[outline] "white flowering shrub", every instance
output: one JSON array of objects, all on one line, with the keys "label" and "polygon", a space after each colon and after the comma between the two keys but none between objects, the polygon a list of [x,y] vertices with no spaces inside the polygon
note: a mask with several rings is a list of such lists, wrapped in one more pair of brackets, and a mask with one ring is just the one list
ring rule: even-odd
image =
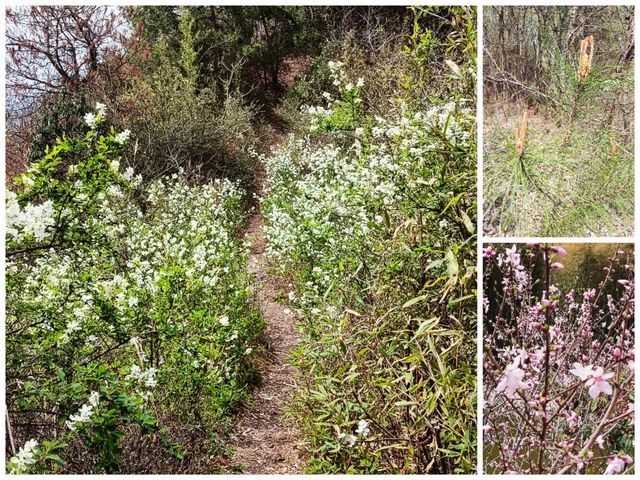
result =
[{"label": "white flowering shrub", "polygon": [[264,158],[270,184],[261,208],[266,218],[267,253],[278,267],[294,279],[289,299],[301,318],[305,336],[293,359],[303,373],[295,411],[310,448],[309,471],[328,473],[448,473],[472,470],[475,463],[475,191],[475,165],[474,112],[461,101],[440,103],[422,112],[403,107],[400,113],[384,118],[369,116],[361,106],[360,93],[365,86],[362,81],[350,81],[339,63],[329,65],[337,92],[323,94],[326,105],[306,107],[311,134],[301,138],[290,136],[283,146]]},{"label": "white flowering shrub", "polygon": [[[210,436],[236,403],[245,396],[254,371],[250,353],[263,324],[250,299],[246,269],[247,247],[239,244],[234,235],[242,220],[243,193],[234,183],[224,180],[198,186],[186,185],[175,175],[144,186],[131,169],[120,170],[119,158],[130,132],[104,132],[105,113],[99,108],[85,118],[90,129],[84,138],[63,138],[19,180],[21,188],[7,194],[6,307],[6,397],[11,435],[17,444],[7,466],[9,472],[110,472],[125,471],[122,443],[130,435],[149,435],[144,444],[155,445],[176,460],[184,457],[186,448],[174,441],[175,428],[200,429]],[[74,465],[74,458],[83,457],[82,465]],[[167,423],[174,418],[179,426]]]}]

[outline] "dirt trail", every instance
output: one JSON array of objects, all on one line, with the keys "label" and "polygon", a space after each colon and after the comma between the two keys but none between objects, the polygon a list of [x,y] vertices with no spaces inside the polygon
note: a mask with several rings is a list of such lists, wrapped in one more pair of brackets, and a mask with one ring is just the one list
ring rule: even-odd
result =
[{"label": "dirt trail", "polygon": [[[300,342],[294,315],[286,312],[286,307],[278,302],[278,298],[286,297],[286,281],[269,273],[265,251],[266,241],[262,233],[263,217],[257,208],[248,220],[246,234],[252,245],[247,269],[255,276],[256,281],[254,293],[266,324],[265,338],[268,345],[267,354],[258,367],[261,375],[261,382],[253,391],[251,397],[240,414],[230,441],[236,451],[231,462],[241,468],[243,474],[292,474],[301,473],[302,463],[298,447],[299,435],[285,420],[283,411],[292,394],[295,369],[287,363],[291,350]],[[263,185],[264,174],[260,170],[257,174],[259,186]]]}]

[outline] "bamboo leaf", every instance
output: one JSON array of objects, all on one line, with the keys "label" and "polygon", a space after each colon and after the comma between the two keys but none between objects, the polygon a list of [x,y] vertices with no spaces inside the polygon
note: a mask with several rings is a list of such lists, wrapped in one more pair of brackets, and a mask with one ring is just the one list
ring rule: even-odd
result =
[{"label": "bamboo leaf", "polygon": [[454,254],[451,250],[448,250],[445,256],[447,263],[447,272],[450,278],[456,277],[459,272],[459,265],[457,260]]},{"label": "bamboo leaf", "polygon": [[427,295],[422,295],[417,297],[416,297],[406,302],[402,307],[403,309],[407,308],[424,300],[427,299]]}]

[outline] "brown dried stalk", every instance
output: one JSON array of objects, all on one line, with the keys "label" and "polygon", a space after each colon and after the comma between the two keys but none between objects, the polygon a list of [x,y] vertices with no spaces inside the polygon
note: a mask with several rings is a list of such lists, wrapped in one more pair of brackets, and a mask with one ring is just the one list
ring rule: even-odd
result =
[{"label": "brown dried stalk", "polygon": [[595,39],[593,35],[590,35],[582,40],[580,43],[579,61],[578,72],[578,84],[573,103],[569,119],[567,132],[563,141],[562,147],[565,148],[568,144],[572,134],[573,126],[577,112],[583,85],[592,70]]},{"label": "brown dried stalk", "polygon": [[610,151],[611,155],[616,155],[618,148],[617,136],[616,136],[615,132],[612,132],[610,136],[610,143],[611,141],[610,147]]},{"label": "brown dried stalk", "polygon": [[522,114],[519,126],[515,132],[515,145],[517,153],[519,158],[522,158],[525,150],[526,144],[526,137],[528,122],[528,109],[525,108]]},{"label": "brown dried stalk", "polygon": [[579,73],[579,83],[582,84],[586,79],[591,72],[592,68],[592,64],[594,51],[594,44],[595,40],[593,34],[581,41],[580,45],[579,64],[578,75]]}]

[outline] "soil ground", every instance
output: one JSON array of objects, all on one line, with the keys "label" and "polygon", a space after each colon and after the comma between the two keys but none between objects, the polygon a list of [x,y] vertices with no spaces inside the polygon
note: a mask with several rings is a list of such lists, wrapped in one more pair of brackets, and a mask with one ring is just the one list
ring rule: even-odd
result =
[{"label": "soil ground", "polygon": [[[234,470],[247,474],[302,474],[303,465],[299,435],[285,411],[291,400],[294,389],[296,370],[289,362],[290,353],[300,341],[296,318],[290,310],[278,300],[287,297],[287,280],[272,273],[265,253],[266,241],[263,234],[264,221],[259,205],[255,206],[247,221],[245,235],[251,243],[251,250],[248,262],[248,270],[255,278],[254,295],[266,324],[265,334],[266,352],[258,365],[261,381],[237,417],[229,443],[236,450],[231,460]],[[278,113],[275,109],[269,118],[273,133],[270,144],[274,146],[281,143],[285,133]],[[262,165],[256,163],[254,182],[255,194],[261,196],[266,182],[266,175]]]}]

